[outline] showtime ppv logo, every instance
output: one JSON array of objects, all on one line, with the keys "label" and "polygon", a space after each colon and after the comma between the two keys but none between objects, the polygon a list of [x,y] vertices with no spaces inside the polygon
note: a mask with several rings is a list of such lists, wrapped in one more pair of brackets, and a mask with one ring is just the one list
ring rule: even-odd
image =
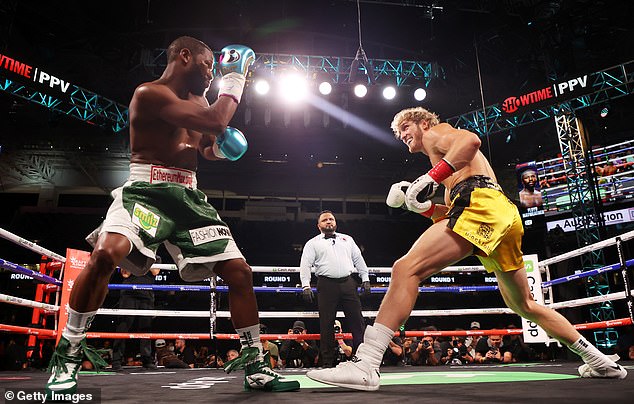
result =
[{"label": "showtime ppv logo", "polygon": [[54,76],[38,68],[29,65],[6,55],[0,54],[0,71],[3,70],[17,75],[34,82],[48,87],[52,89],[61,91],[63,93],[67,93],[71,83]]},{"label": "showtime ppv logo", "polygon": [[504,100],[502,104],[502,110],[507,113],[511,114],[519,110],[519,108],[525,107],[545,100],[552,99],[571,93],[580,89],[586,88],[587,84],[587,75],[559,83],[530,93],[518,96],[511,96]]}]

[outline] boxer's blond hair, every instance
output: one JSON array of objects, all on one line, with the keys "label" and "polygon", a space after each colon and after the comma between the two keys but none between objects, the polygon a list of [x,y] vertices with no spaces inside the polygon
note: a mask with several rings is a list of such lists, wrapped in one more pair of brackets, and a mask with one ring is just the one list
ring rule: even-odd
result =
[{"label": "boxer's blond hair", "polygon": [[438,115],[427,110],[421,107],[415,107],[402,110],[395,115],[391,124],[391,128],[396,136],[398,136],[399,132],[400,125],[405,121],[411,121],[417,124],[423,121],[428,121],[431,127],[440,124],[439,120]]}]

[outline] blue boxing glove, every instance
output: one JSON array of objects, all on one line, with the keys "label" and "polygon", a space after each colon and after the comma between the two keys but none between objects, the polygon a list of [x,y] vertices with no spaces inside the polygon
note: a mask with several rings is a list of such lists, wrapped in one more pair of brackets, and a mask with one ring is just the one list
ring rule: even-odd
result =
[{"label": "blue boxing glove", "polygon": [[233,161],[237,160],[242,157],[247,150],[248,146],[247,140],[241,131],[232,127],[227,127],[223,133],[216,137],[216,141],[213,145],[213,151],[215,156],[223,159],[227,159]]},{"label": "blue boxing glove", "polygon": [[229,45],[222,49],[218,64],[218,67],[223,77],[220,86],[218,96],[229,96],[239,103],[241,98],[246,80],[246,75],[250,66],[254,63],[256,56],[252,49],[243,45]]}]

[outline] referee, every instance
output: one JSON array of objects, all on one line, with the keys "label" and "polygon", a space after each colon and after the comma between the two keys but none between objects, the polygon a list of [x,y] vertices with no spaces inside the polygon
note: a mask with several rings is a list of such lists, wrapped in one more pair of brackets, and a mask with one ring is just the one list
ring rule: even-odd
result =
[{"label": "referee", "polygon": [[349,328],[353,336],[353,347],[355,351],[358,346],[363,340],[365,325],[355,279],[350,276],[356,268],[361,278],[361,291],[365,297],[370,294],[370,285],[367,266],[358,247],[353,238],[348,235],[336,232],[337,226],[335,216],[331,211],[325,210],[319,214],[317,224],[320,234],[307,241],[303,248],[300,265],[300,277],[303,290],[302,294],[304,299],[308,303],[312,303],[314,296],[310,286],[311,276],[311,269],[313,269],[318,279],[317,285],[320,326],[320,361],[322,367],[335,367],[337,349],[333,326],[337,310],[341,304]]}]

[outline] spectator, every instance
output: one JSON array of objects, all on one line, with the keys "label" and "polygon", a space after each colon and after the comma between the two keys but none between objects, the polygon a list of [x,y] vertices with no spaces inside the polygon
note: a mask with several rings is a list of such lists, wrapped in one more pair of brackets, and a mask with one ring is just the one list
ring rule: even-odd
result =
[{"label": "spectator", "polygon": [[156,362],[159,366],[163,366],[167,368],[188,368],[189,366],[184,362],[177,357],[172,348],[172,346],[167,346],[165,339],[158,339],[155,341],[156,353]]},{"label": "spectator", "polygon": [[502,336],[500,334],[491,335],[481,338],[478,342],[475,349],[476,350],[475,363],[508,363],[512,362],[512,355],[503,344]]},{"label": "spectator", "polygon": [[209,353],[209,348],[206,346],[201,346],[195,355],[195,359],[194,366],[196,368],[206,368],[215,367],[215,355]]},{"label": "spectator", "polygon": [[239,352],[238,351],[234,349],[229,349],[226,354],[227,362],[228,362],[240,356]]},{"label": "spectator", "polygon": [[[476,354],[475,348],[476,348],[478,341],[483,337],[480,335],[474,335],[472,336],[467,336],[465,339],[465,345],[467,346],[469,355],[475,360]],[[480,323],[477,321],[472,321],[469,328],[473,331],[480,330]]]},{"label": "spectator", "polygon": [[[284,340],[279,350],[279,354],[283,367],[292,368],[307,368],[314,367],[317,362],[319,351],[315,342],[311,340],[307,341],[301,338]],[[299,320],[294,322],[293,326],[294,327],[288,330],[288,334],[295,335],[305,335],[307,332],[304,322]]]},{"label": "spectator", "polygon": [[[533,349],[528,345],[524,341],[522,334],[511,334],[503,337],[503,345],[511,352],[512,358],[512,362],[526,362],[531,361],[535,359],[535,353]],[[517,329],[518,327],[513,324],[509,324],[506,329]]]},{"label": "spectator", "polygon": [[188,367],[193,368],[195,364],[195,353],[193,349],[187,344],[185,339],[175,339],[175,348],[174,352],[177,356],[177,357],[188,365]]},{"label": "spectator", "polygon": [[441,350],[442,356],[440,360],[440,364],[453,365],[465,365],[473,362],[474,360],[473,356],[469,353],[469,349],[465,342],[467,341],[462,337],[452,336],[451,341],[444,342],[441,346]]},{"label": "spectator", "polygon": [[[347,345],[342,337],[336,338],[337,344],[338,345],[337,350],[336,364],[341,362],[346,361],[352,357],[353,351],[352,346]],[[335,335],[339,334],[343,332],[341,323],[339,320],[335,320],[334,327],[334,331]]]},{"label": "spectator", "polygon": [[403,342],[404,360],[406,364],[410,364],[416,366],[424,366],[422,365],[433,366],[438,365],[441,357],[441,345],[430,336],[425,336],[420,341],[410,338],[405,338]]},{"label": "spectator", "polygon": [[7,370],[18,370],[25,369],[27,366],[26,348],[23,342],[18,344],[15,339],[11,338],[5,348],[5,357],[6,363],[5,365]]},{"label": "spectator", "polygon": [[392,366],[403,365],[403,351],[402,342],[399,337],[393,337],[388,346],[383,356],[382,363],[383,366]]},{"label": "spectator", "polygon": [[357,282],[350,276],[356,268],[362,281],[361,290],[364,295],[370,295],[370,286],[368,269],[360,250],[353,238],[348,235],[336,232],[337,226],[335,217],[331,211],[323,211],[318,215],[317,226],[320,234],[307,241],[303,249],[300,264],[300,276],[303,289],[303,299],[309,303],[313,301],[313,294],[310,284],[312,267],[318,278],[317,288],[319,295],[318,303],[320,324],[320,361],[323,367],[331,367],[335,366],[336,346],[332,324],[336,318],[337,309],[341,304],[353,338],[353,350],[362,342],[365,329],[365,322],[363,318],[359,296],[357,292]]},{"label": "spectator", "polygon": [[270,363],[271,368],[273,369],[277,368],[278,363],[279,359],[279,349],[277,345],[273,342],[268,340],[262,340],[263,346],[263,354],[269,353]]},{"label": "spectator", "polygon": [[111,364],[112,364],[113,358],[113,349],[111,345],[111,341],[109,340],[103,340],[103,347],[99,349],[99,353],[106,363]]}]

